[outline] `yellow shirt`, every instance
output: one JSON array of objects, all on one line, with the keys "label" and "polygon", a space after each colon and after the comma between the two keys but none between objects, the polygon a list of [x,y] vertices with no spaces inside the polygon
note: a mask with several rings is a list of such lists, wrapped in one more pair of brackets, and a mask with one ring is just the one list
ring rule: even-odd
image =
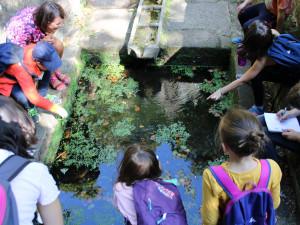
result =
[{"label": "yellow shirt", "polygon": [[[203,203],[201,208],[202,220],[203,225],[216,225],[221,217],[224,211],[229,198],[222,188],[217,182],[213,176],[208,168],[203,171],[203,180],[202,197]],[[241,191],[247,183],[252,183],[257,184],[260,178],[260,174],[261,166],[258,159],[254,159],[257,161],[257,167],[249,171],[241,173],[236,173],[228,170],[228,162],[223,163],[222,165],[225,170]],[[269,181],[268,188],[272,194],[274,207],[275,209],[279,206],[280,202],[280,183],[282,175],[281,169],[275,161],[268,159],[270,163],[271,169],[270,179]],[[252,188],[247,186],[246,190]]]}]

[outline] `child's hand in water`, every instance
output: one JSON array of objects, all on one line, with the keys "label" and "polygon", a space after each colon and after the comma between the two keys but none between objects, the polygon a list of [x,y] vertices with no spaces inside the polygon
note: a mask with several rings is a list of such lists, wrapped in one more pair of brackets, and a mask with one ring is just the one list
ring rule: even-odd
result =
[{"label": "child's hand in water", "polygon": [[300,142],[300,133],[295,131],[296,130],[291,129],[287,129],[286,131],[285,129],[283,133],[282,131],[282,136],[288,139],[288,140]]},{"label": "child's hand in water", "polygon": [[217,101],[218,100],[222,97],[223,93],[222,95],[222,89],[221,88],[219,89],[212,94],[206,99],[209,100],[209,99]]}]

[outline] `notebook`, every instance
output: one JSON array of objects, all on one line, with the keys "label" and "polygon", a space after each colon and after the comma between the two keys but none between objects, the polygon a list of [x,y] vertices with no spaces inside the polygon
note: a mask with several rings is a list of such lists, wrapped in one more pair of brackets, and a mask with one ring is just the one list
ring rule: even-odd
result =
[{"label": "notebook", "polygon": [[277,116],[276,113],[264,113],[264,115],[268,130],[271,132],[283,132],[283,130],[290,129],[292,129],[298,132],[300,132],[300,128],[298,120],[295,117],[287,119],[283,121],[280,121]]}]

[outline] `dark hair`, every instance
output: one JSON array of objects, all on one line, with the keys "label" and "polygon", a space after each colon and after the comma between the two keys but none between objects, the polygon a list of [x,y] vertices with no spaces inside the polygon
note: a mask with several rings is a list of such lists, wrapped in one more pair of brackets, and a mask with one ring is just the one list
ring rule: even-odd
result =
[{"label": "dark hair", "polygon": [[298,109],[300,109],[300,82],[299,82],[291,88],[288,94],[287,99],[288,103],[294,107]]},{"label": "dark hair", "polygon": [[249,26],[245,33],[245,36],[243,42],[246,51],[250,59],[255,60],[262,57],[266,55],[268,49],[271,45],[273,40],[273,35],[270,27],[258,20],[254,20]]},{"label": "dark hair", "polygon": [[12,122],[8,123],[4,121],[0,118],[0,148],[3,149],[8,150],[16,154],[17,155],[28,158],[32,158],[31,157],[26,151],[27,145],[25,137],[18,123]]},{"label": "dark hair", "polygon": [[152,150],[147,149],[137,144],[135,144],[128,147],[124,154],[124,156],[120,164],[119,169],[119,174],[117,182],[125,182],[128,186],[132,185],[135,181],[144,179],[149,178],[147,179],[152,179],[159,178],[162,172],[160,168],[159,162],[155,154]]},{"label": "dark hair", "polygon": [[[0,94],[0,113],[1,121],[10,124],[17,124],[17,128],[14,129],[20,129],[22,134],[22,137],[18,137],[17,136],[18,140],[24,138],[24,144],[23,141],[18,141],[15,143],[21,143],[22,146],[17,147],[20,149],[26,149],[30,146],[36,143],[35,130],[35,125],[31,118],[30,118],[25,110],[12,99],[8,97],[2,96]],[[3,139],[0,140],[0,149],[2,145],[6,144],[2,142],[4,141],[5,142],[5,137],[2,137]],[[23,155],[27,153],[19,153]],[[1,132],[5,132],[2,129]],[[13,151],[15,151],[12,149],[8,149]],[[3,134],[0,134],[1,137],[2,135]]]},{"label": "dark hair", "polygon": [[255,116],[249,112],[245,110],[241,109],[230,109],[224,116],[219,123],[218,132],[222,143],[226,144],[237,156],[242,157],[250,155],[259,151],[263,149],[267,138],[265,134],[262,129],[261,125]]},{"label": "dark hair", "polygon": [[41,31],[45,33],[47,29],[48,24],[52,22],[57,17],[64,19],[66,15],[64,9],[58,4],[52,1],[47,1],[42,4],[34,11],[33,16],[35,24],[39,27]]}]

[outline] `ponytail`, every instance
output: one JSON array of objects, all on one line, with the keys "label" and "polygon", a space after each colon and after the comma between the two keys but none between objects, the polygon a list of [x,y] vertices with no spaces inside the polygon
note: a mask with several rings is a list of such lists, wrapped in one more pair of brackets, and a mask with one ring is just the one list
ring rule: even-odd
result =
[{"label": "ponytail", "polygon": [[266,143],[267,137],[263,131],[261,126],[259,122],[254,115],[249,112],[245,110],[239,109],[233,109],[229,110],[221,120],[218,130],[221,141],[230,147],[230,148],[237,156],[242,157],[257,153],[263,149]]}]

